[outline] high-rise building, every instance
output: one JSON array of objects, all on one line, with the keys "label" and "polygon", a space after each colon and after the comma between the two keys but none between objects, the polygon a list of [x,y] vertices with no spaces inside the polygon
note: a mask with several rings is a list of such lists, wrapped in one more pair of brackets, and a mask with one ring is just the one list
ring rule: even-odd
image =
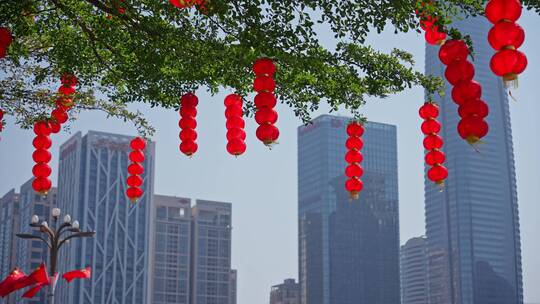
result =
[{"label": "high-rise building", "polygon": [[[17,256],[16,252],[17,246],[17,239],[14,233],[18,233],[20,228],[19,219],[19,206],[20,208],[19,199],[19,194],[13,189],[0,198],[0,280],[6,277],[17,265]],[[8,304],[15,303],[15,295],[6,296],[5,303]]]},{"label": "high-rise building", "polygon": [[[29,226],[33,215],[37,215],[41,222],[46,221],[52,223],[51,209],[57,205],[57,188],[51,188],[47,194],[43,196],[36,193],[32,187],[33,178],[22,185],[20,189],[19,206],[19,226],[18,231],[25,233],[33,233],[40,236],[40,233]],[[47,264],[49,257],[49,250],[47,246],[44,242],[37,240],[17,239],[16,264],[20,269],[28,273],[36,269],[43,261]],[[33,303],[37,304],[46,303],[46,292],[40,292],[32,299],[28,299],[26,303]],[[17,301],[21,298],[22,292],[10,296]]]},{"label": "high-rise building", "polygon": [[16,255],[11,252],[15,253],[16,245],[16,239],[14,234],[19,232],[19,194],[13,189],[0,198],[0,279],[5,278],[13,269],[16,265]]},{"label": "high-rise building", "polygon": [[401,304],[428,304],[428,257],[425,237],[416,237],[410,239],[401,247],[400,256],[401,292]]},{"label": "high-rise building", "polygon": [[229,304],[236,304],[237,302],[237,288],[238,274],[236,269],[232,269],[230,272],[230,299]]},{"label": "high-rise building", "polygon": [[150,304],[189,304],[190,262],[191,218],[191,200],[187,198],[183,198],[158,195],[154,195],[153,205],[154,213],[152,224],[151,237],[153,252],[150,259],[151,267],[151,280],[150,285],[151,297]]},{"label": "high-rise building", "polygon": [[[463,33],[470,35],[474,44],[476,73],[475,78],[483,87],[483,99],[491,109],[487,119],[490,129],[478,152],[460,138],[456,130],[459,119],[457,107],[451,99],[451,86],[447,83],[445,97],[435,99],[440,105],[440,120],[443,126],[441,134],[446,142],[443,149],[447,156],[449,175],[443,192],[426,179],[425,186],[426,233],[429,251],[430,283],[430,303],[437,304],[523,304],[521,249],[514,160],[509,108],[506,90],[500,78],[492,74],[488,65],[493,52],[486,38],[491,25],[483,16],[455,21],[452,25]],[[438,47],[426,46],[426,74],[440,76],[444,75],[444,67],[438,60]]]},{"label": "high-rise building", "polygon": [[84,136],[79,132],[61,146],[59,161],[58,204],[64,214],[71,214],[72,218],[79,221],[82,230],[91,230],[96,231],[95,237],[76,240],[61,250],[60,265],[60,272],[91,266],[94,274],[91,279],[74,281],[68,286],[60,284],[56,296],[57,304],[71,303],[76,304],[91,303],[140,304],[147,303],[147,283],[149,276],[149,236],[153,190],[154,160],[154,143],[148,143],[145,152],[146,159],[144,163],[143,186],[144,195],[133,204],[125,195],[129,148],[129,144],[133,137],[114,134],[91,131]]},{"label": "high-rise building", "polygon": [[150,287],[151,293],[150,304],[193,304],[197,303],[236,304],[236,289],[237,271],[231,269],[231,205],[227,203],[197,200],[195,206],[191,208],[191,199],[170,196],[154,195],[154,211],[151,232],[151,251],[150,256],[151,274]]},{"label": "high-rise building", "polygon": [[368,121],[365,126],[363,155],[364,159],[362,164],[365,172],[362,178],[365,186],[358,200],[349,201],[349,195],[344,188],[345,180],[346,126],[350,118],[322,115],[312,121],[310,125],[299,127],[298,132],[299,258],[299,276],[302,304],[327,304],[336,303],[343,304],[364,303],[395,304],[400,302],[399,263],[399,234],[396,126]]},{"label": "high-rise building", "polygon": [[283,283],[276,285],[272,286],[270,294],[270,304],[300,304],[300,285],[293,279],[286,279]]},{"label": "high-rise building", "polygon": [[191,250],[192,254],[191,259],[191,304],[229,304],[230,300],[231,286],[231,238],[232,222],[231,204],[227,203],[201,200],[197,200],[195,205],[192,210],[192,241]]}]

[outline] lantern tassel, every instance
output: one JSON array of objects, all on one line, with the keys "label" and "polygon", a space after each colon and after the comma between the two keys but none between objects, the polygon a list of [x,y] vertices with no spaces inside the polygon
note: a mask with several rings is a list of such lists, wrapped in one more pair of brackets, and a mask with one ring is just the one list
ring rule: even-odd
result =
[{"label": "lantern tassel", "polygon": [[518,101],[513,95],[511,90],[509,90],[509,95],[514,102],[517,102]]}]

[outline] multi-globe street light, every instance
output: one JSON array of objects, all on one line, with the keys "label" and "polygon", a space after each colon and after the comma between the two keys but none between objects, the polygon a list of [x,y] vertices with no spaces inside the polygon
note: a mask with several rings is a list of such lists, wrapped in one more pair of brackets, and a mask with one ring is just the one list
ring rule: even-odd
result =
[{"label": "multi-globe street light", "polygon": [[[40,222],[39,216],[35,215],[32,216],[29,226],[33,228],[37,228],[42,235],[27,234],[21,233],[15,235],[18,237],[24,239],[40,240],[46,244],[49,249],[49,276],[54,277],[57,272],[57,263],[59,251],[64,244],[69,243],[70,240],[75,238],[92,237],[95,235],[95,231],[81,231],[79,221],[72,221],[71,216],[67,213],[63,218],[63,223],[58,226],[58,220],[61,214],[61,210],[58,208],[53,208],[51,211],[53,222],[51,227],[46,221]],[[51,282],[48,295],[49,303],[54,303],[54,294],[56,282]]]}]

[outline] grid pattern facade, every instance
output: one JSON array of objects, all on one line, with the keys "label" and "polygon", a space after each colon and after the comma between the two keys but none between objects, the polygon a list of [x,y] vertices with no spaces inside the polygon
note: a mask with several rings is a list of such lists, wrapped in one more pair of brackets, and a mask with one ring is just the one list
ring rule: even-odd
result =
[{"label": "grid pattern facade", "polygon": [[344,188],[346,126],[350,118],[323,115],[313,120],[312,124],[298,128],[299,260],[299,275],[302,304],[363,303],[395,304],[400,302],[399,271],[399,233],[397,167],[397,142],[395,126],[371,122],[366,124],[366,131],[363,137],[365,144],[363,150],[364,158],[363,165],[365,173],[363,179],[365,185],[359,200],[349,201],[348,194]]},{"label": "grid pattern facade", "polygon": [[[425,185],[426,230],[429,248],[430,286],[430,303],[437,304],[519,304],[523,303],[521,252],[513,147],[507,94],[500,78],[493,75],[489,68],[489,62],[493,52],[486,38],[491,25],[483,17],[459,20],[452,24],[463,33],[471,35],[475,49],[476,80],[483,85],[483,98],[491,108],[487,119],[490,129],[478,154],[460,138],[456,130],[458,120],[457,107],[450,98],[451,86],[447,83],[445,97],[436,99],[442,109],[440,119],[444,127],[441,133],[445,140],[445,149],[449,174],[444,191],[440,191],[426,180]],[[438,47],[426,46],[426,73],[442,77],[445,67],[437,60]]]},{"label": "grid pattern facade", "polygon": [[270,296],[270,304],[300,304],[300,284],[296,283],[294,279],[286,279],[283,283],[278,285],[272,286]]},{"label": "grid pattern facade", "polygon": [[60,147],[59,184],[59,205],[63,212],[71,214],[73,219],[80,222],[81,229],[97,231],[95,237],[75,241],[64,249],[61,255],[59,269],[65,271],[91,266],[94,274],[90,280],[76,280],[68,286],[60,284],[56,299],[58,304],[62,303],[85,304],[89,303],[118,304],[140,304],[147,303],[147,293],[150,214],[152,201],[154,162],[154,143],[148,143],[145,152],[146,158],[144,166],[143,185],[144,195],[133,205],[125,195],[129,148],[132,137],[91,131],[83,137],[78,133]]},{"label": "grid pattern facade", "polygon": [[[39,236],[42,234],[37,230],[29,227],[33,215],[38,215],[41,221],[47,221],[50,226],[53,226],[51,214],[51,209],[55,207],[57,203],[57,188],[51,188],[47,195],[43,196],[36,194],[32,187],[33,178],[21,186],[20,192],[19,226],[18,230],[23,233],[32,233]],[[28,273],[36,269],[43,261],[48,265],[49,258],[47,245],[41,241],[37,240],[18,239],[17,240],[17,260],[16,265],[25,272]],[[32,299],[25,300],[25,303],[46,303],[46,292],[40,292]],[[12,296],[15,299],[21,299],[22,292],[18,291],[16,295]]]},{"label": "grid pattern facade", "polygon": [[418,237],[408,240],[406,244],[401,247],[400,256],[401,289],[401,304],[428,304],[428,259],[426,241],[426,237]]},{"label": "grid pattern facade", "polygon": [[19,196],[13,189],[0,198],[0,274],[0,278],[4,278],[12,271],[15,266],[15,260],[16,256],[15,251],[15,239],[14,234],[19,232],[18,228]]},{"label": "grid pattern facade", "polygon": [[191,212],[191,199],[154,195],[154,204],[155,214],[153,223],[154,227],[152,242],[154,250],[152,257],[152,285],[151,289],[152,295],[151,304],[189,304],[190,258]]},{"label": "grid pattern facade", "polygon": [[191,304],[229,304],[230,300],[231,286],[231,244],[232,216],[230,203],[225,203],[201,200],[197,200],[196,204],[193,209],[192,232],[192,261],[191,274],[192,278],[191,295]]}]

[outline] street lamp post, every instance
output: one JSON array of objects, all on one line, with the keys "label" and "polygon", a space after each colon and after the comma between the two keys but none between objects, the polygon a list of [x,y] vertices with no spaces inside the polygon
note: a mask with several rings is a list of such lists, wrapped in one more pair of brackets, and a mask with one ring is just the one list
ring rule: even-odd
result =
[{"label": "street lamp post", "polygon": [[[58,254],[61,247],[72,239],[76,238],[91,237],[95,235],[95,231],[81,231],[79,226],[80,226],[78,221],[72,221],[70,215],[68,214],[64,216],[62,225],[58,226],[58,220],[61,214],[61,210],[58,208],[53,208],[51,212],[53,220],[52,228],[46,221],[40,222],[38,215],[33,215],[29,226],[38,230],[44,236],[31,234],[16,234],[17,237],[24,239],[30,239],[39,240],[45,243],[49,249],[49,276],[54,277],[57,271],[57,264]],[[54,294],[56,282],[52,282],[49,287],[49,303],[54,304]]]}]

